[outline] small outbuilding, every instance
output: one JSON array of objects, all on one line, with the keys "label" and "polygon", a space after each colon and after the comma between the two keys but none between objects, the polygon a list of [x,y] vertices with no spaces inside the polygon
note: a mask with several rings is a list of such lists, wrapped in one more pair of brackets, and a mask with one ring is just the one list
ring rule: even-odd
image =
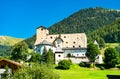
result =
[{"label": "small outbuilding", "polygon": [[7,66],[11,69],[13,73],[21,67],[22,67],[22,64],[19,63],[8,59],[0,59],[0,69],[5,69],[6,65]]}]

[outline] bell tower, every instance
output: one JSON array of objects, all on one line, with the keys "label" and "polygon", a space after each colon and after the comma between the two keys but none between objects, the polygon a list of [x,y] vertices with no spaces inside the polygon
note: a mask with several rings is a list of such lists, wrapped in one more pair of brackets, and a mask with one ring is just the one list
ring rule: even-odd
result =
[{"label": "bell tower", "polygon": [[48,29],[43,26],[41,26],[37,28],[36,33],[36,40],[35,45],[41,44],[40,43],[44,40],[45,40],[47,36],[49,33],[49,31],[47,30]]}]

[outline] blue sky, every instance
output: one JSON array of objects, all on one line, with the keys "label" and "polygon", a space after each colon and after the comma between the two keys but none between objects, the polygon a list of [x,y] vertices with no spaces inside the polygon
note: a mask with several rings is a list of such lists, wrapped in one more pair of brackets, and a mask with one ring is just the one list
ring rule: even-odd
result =
[{"label": "blue sky", "polygon": [[100,7],[112,9],[116,9],[120,10],[120,0],[0,0],[0,35],[4,35],[11,36],[19,38],[28,38],[35,34],[36,33],[36,29],[37,27],[42,25],[48,27],[60,21],[74,13],[80,10],[80,9],[94,7]]}]

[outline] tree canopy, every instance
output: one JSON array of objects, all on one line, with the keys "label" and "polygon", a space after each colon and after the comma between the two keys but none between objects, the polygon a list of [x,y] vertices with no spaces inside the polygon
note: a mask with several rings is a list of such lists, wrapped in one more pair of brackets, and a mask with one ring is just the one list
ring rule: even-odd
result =
[{"label": "tree canopy", "polygon": [[118,52],[113,48],[108,48],[105,50],[104,57],[105,55],[104,62],[106,65],[106,67],[111,68],[111,67],[115,67],[116,64],[120,63],[119,60],[120,62]]},{"label": "tree canopy", "polygon": [[95,62],[96,58],[97,55],[101,53],[100,52],[97,45],[96,45],[92,43],[90,43],[89,45],[88,43],[87,49],[86,56],[89,58],[90,62]]},{"label": "tree canopy", "polygon": [[21,68],[18,72],[14,73],[14,75],[9,79],[17,79],[15,78],[20,79],[60,79],[60,76],[54,72],[53,71],[53,70],[49,68],[45,65],[36,64],[36,63],[31,66],[33,67],[25,67]]},{"label": "tree canopy", "polygon": [[14,45],[11,49],[11,58],[15,60],[19,60],[19,59],[23,60],[27,60],[26,59],[28,52],[28,47],[26,43],[24,42],[20,43],[18,43]]},{"label": "tree canopy", "polygon": [[52,50],[50,49],[49,49],[46,56],[47,60],[47,64],[54,64],[54,54]]},{"label": "tree canopy", "polygon": [[44,46],[42,57],[42,62],[48,64],[54,64],[54,54],[52,50],[50,49],[47,51],[46,47]]}]

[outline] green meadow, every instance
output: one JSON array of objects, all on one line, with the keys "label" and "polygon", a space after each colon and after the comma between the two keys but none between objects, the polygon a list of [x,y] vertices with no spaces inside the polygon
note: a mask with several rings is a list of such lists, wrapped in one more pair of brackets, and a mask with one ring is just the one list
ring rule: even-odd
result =
[{"label": "green meadow", "polygon": [[120,70],[116,69],[109,69],[105,70],[107,69],[103,70],[90,68],[85,68],[81,67],[78,65],[72,65],[70,69],[68,70],[61,70],[55,69],[54,72],[58,73],[60,75],[60,79],[108,79],[106,75],[108,74],[111,75],[109,74],[114,75],[120,75]]}]

